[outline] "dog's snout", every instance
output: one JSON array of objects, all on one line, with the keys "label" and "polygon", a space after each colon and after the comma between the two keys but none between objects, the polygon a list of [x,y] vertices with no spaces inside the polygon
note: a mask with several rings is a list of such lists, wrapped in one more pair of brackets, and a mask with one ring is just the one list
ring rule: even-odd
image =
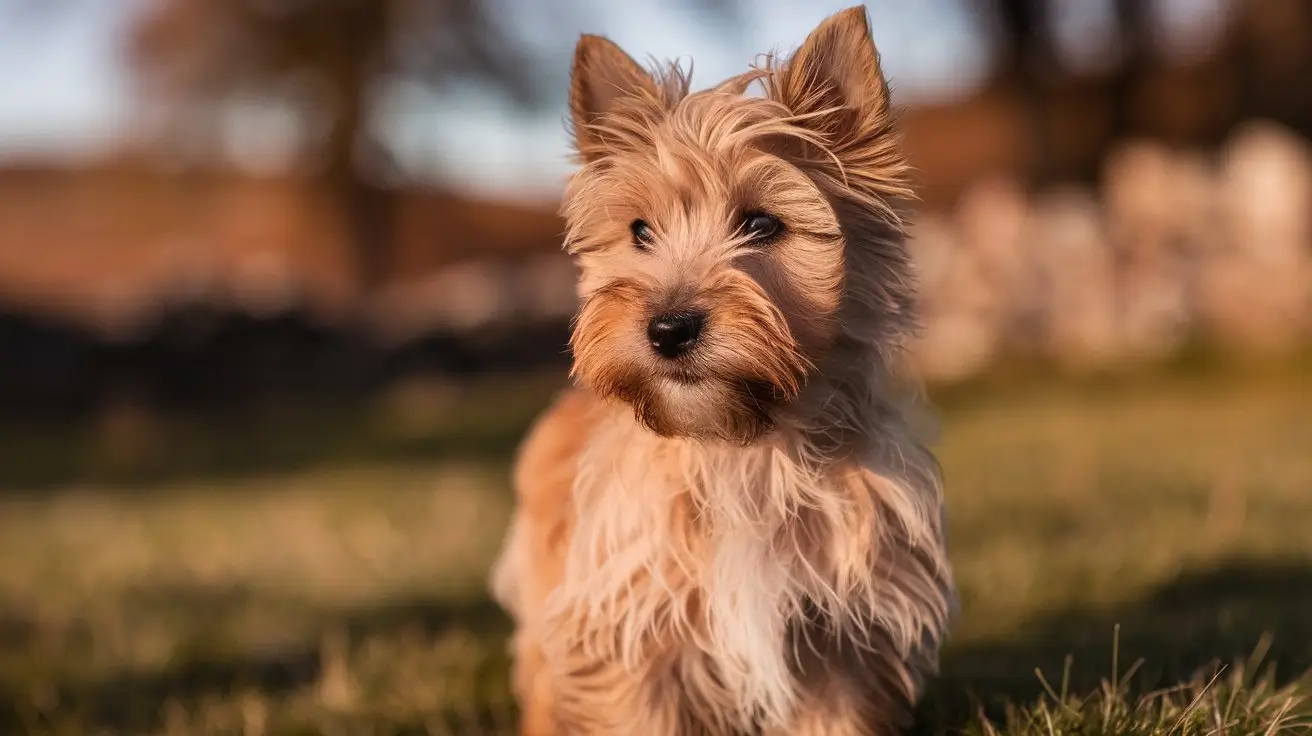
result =
[{"label": "dog's snout", "polygon": [[654,350],[665,358],[674,359],[685,353],[695,344],[703,329],[705,322],[705,316],[702,312],[683,312],[662,314],[652,318],[648,325],[648,337]]}]

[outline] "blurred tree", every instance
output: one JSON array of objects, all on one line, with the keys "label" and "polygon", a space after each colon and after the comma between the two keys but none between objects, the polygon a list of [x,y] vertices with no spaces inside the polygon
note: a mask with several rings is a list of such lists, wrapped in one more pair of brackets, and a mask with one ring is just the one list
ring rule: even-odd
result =
[{"label": "blurred tree", "polygon": [[1043,185],[1052,175],[1052,148],[1046,108],[1047,86],[1057,62],[1051,30],[1048,4],[1047,0],[981,0],[977,8],[995,30],[996,77],[1013,82],[1019,87],[1032,135],[1035,159],[1030,174],[1036,184]]},{"label": "blurred tree", "polygon": [[1230,40],[1231,65],[1236,75],[1242,106],[1257,115],[1281,121],[1306,135],[1312,135],[1312,84],[1307,83],[1312,76],[1312,3],[1305,0],[1233,0],[1236,31]]},{"label": "blurred tree", "polygon": [[1138,98],[1143,81],[1151,72],[1155,63],[1154,52],[1159,40],[1153,17],[1153,3],[1148,0],[1114,0],[1113,5],[1115,23],[1120,50],[1119,61],[1112,74],[1110,93],[1112,109],[1112,135],[1119,137],[1140,133],[1140,123],[1135,114],[1139,106]]},{"label": "blurred tree", "polygon": [[[996,75],[1017,85],[1025,99],[1036,148],[1036,159],[1032,176],[1036,184],[1043,185],[1062,175],[1060,162],[1056,161],[1047,114],[1053,87],[1074,71],[1063,65],[1054,30],[1060,3],[1049,0],[975,0],[974,8],[995,31]],[[1136,132],[1135,108],[1139,86],[1151,68],[1156,37],[1153,22],[1154,0],[1110,0],[1116,38],[1106,52],[1113,62],[1107,71],[1107,92],[1111,123],[1108,137],[1115,138]]]},{"label": "blurred tree", "polygon": [[325,124],[325,134],[315,144],[322,182],[349,218],[361,287],[368,291],[386,278],[391,196],[388,187],[370,174],[381,148],[370,125],[383,83],[400,77],[438,86],[457,78],[473,78],[501,91],[518,105],[540,104],[528,61],[520,55],[480,0],[156,0],[139,18],[128,50],[149,97],[165,100],[174,109],[209,107],[244,99],[285,97],[285,85],[297,83],[319,93],[310,110],[301,110],[303,125]]},{"label": "blurred tree", "polygon": [[[541,65],[507,27],[503,16],[514,11],[483,0],[155,0],[141,16],[129,50],[149,95],[180,108],[277,92],[281,85],[296,84],[321,90],[327,107],[308,113],[312,120],[329,121],[326,133],[316,144],[322,182],[350,216],[362,289],[370,290],[387,277],[390,209],[390,189],[370,175],[384,149],[372,128],[384,83],[397,80],[421,84],[438,94],[458,83],[474,83],[502,93],[515,107],[539,106],[564,95],[563,90],[544,83]],[[735,0],[691,0],[689,9],[725,20],[737,10]],[[579,9],[563,3],[549,15],[569,44],[582,25],[571,22]]]}]

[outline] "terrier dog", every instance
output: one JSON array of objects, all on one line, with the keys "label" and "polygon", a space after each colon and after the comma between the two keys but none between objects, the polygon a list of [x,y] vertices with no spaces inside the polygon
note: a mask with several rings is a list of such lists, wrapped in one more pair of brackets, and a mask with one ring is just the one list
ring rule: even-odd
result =
[{"label": "terrier dog", "polygon": [[912,192],[887,89],[862,6],[830,16],[786,59],[773,58],[708,90],[690,93],[688,74],[673,64],[647,71],[606,38],[582,36],[573,61],[570,105],[579,168],[565,192],[566,249],[578,263],[580,306],[571,335],[575,384],[536,422],[521,447],[514,476],[518,507],[492,578],[494,594],[515,620],[513,681],[525,734],[885,734],[907,727],[957,604],[945,547],[940,470],[912,422],[915,393],[900,367],[902,348],[915,325],[913,274],[903,232]]}]

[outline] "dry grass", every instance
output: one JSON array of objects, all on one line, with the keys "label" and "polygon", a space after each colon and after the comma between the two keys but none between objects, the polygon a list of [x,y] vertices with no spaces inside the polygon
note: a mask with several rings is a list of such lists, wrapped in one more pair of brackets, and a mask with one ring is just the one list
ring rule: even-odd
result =
[{"label": "dry grass", "polygon": [[[1312,729],[1307,693],[1298,684],[1279,686],[1272,670],[1259,671],[1260,655],[1227,669],[1219,667],[1212,672],[1201,671],[1183,683],[1133,696],[1130,682],[1137,666],[1122,676],[1111,676],[1089,695],[1071,693],[1064,678],[1059,692],[1039,673],[1035,673],[1045,689],[1038,702],[1021,706],[1009,705],[1001,725],[983,715],[965,729],[969,734],[983,736],[1051,736],[1055,734],[1080,734],[1114,736],[1249,734],[1299,733]],[[1264,640],[1260,654],[1270,640]]]},{"label": "dry grass", "polygon": [[[147,433],[154,451],[132,455],[141,468],[78,459],[104,450],[104,442],[19,432],[26,442],[0,451],[0,734],[299,734],[508,733],[515,713],[506,693],[505,620],[483,594],[483,578],[509,512],[505,454],[545,394],[540,387],[431,397],[432,411],[421,412],[423,392],[405,394],[406,414],[374,413],[372,421],[269,421],[222,430],[159,425]],[[1101,385],[1032,385],[954,396],[944,403],[941,452],[949,482],[953,553],[966,610],[923,714],[921,730],[993,734],[1256,734],[1307,729],[1306,688],[1293,678],[1312,667],[1312,398],[1306,372],[1254,378],[1199,377]],[[1250,655],[1264,640],[1276,669],[1211,667]]]}]

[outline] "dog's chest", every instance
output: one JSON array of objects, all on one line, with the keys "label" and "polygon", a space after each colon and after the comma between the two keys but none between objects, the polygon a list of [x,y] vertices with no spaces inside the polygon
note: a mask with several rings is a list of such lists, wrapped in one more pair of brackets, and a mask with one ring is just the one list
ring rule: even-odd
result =
[{"label": "dog's chest", "polygon": [[695,570],[696,608],[703,627],[684,640],[684,655],[692,663],[703,662],[714,671],[710,674],[745,719],[781,718],[791,710],[794,684],[785,654],[789,620],[788,605],[796,593],[789,563],[775,551],[768,532],[757,530],[724,530],[705,539],[705,557]]},{"label": "dog's chest", "polygon": [[[576,489],[578,520],[562,604],[568,609],[588,612],[580,634],[607,658],[616,657],[643,671],[643,663],[666,662],[678,686],[680,702],[703,718],[719,720],[728,727],[750,730],[753,724],[785,722],[793,710],[797,686],[788,644],[790,631],[814,576],[789,530],[800,511],[776,506],[771,499],[794,496],[784,482],[792,477],[774,470],[768,458],[730,458],[698,465],[680,461],[680,473],[651,472],[661,463],[624,463],[611,474],[588,475]],[[641,447],[628,450],[630,458],[640,455]]]},{"label": "dog's chest", "polygon": [[[748,730],[753,723],[786,721],[793,708],[795,680],[787,654],[789,631],[802,592],[795,546],[787,543],[786,519],[763,512],[759,503],[760,475],[734,472],[718,487],[696,489],[672,484],[663,495],[674,504],[665,509],[664,518],[672,520],[656,536],[662,542],[651,547],[653,568],[668,570],[680,583],[664,588],[657,585],[647,592],[666,605],[683,606],[687,614],[683,624],[670,627],[666,632],[673,640],[686,697],[704,712],[731,713],[734,725]],[[657,611],[660,605],[638,608]]]}]

